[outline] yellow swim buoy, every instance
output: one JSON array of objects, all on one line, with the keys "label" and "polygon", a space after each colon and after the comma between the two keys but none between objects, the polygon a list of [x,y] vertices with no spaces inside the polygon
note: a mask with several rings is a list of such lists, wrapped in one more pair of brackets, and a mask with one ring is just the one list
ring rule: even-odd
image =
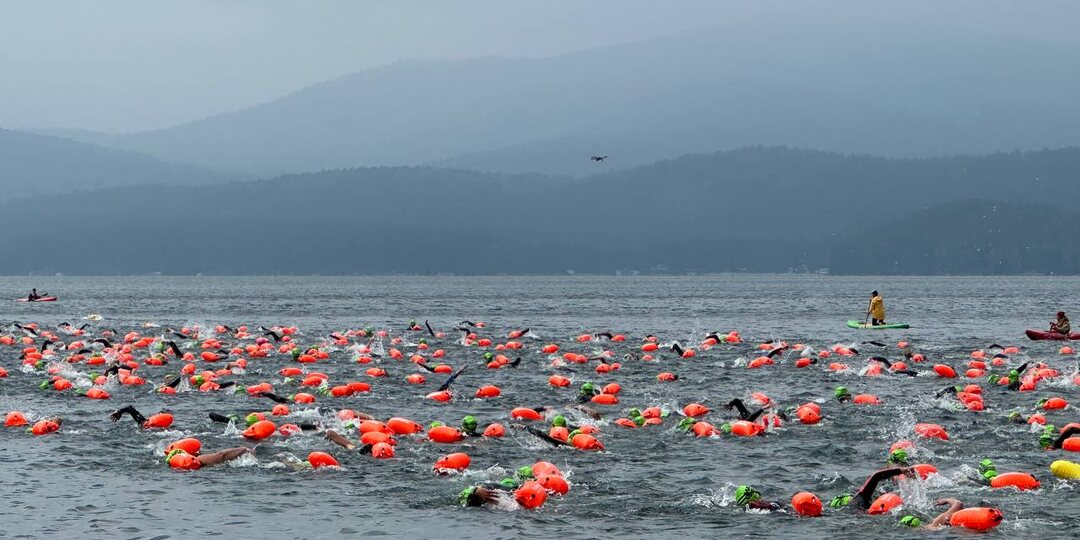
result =
[{"label": "yellow swim buoy", "polygon": [[1050,471],[1056,476],[1063,479],[1080,480],[1080,464],[1064,460],[1057,460],[1050,464]]}]

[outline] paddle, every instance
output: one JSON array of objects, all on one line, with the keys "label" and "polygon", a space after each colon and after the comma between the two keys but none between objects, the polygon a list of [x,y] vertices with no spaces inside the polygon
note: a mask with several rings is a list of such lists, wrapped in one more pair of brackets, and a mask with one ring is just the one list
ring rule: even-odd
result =
[{"label": "paddle", "polygon": [[873,298],[871,298],[868,304],[868,307],[866,311],[866,317],[865,317],[863,325],[864,327],[868,325],[870,315],[870,311],[872,304]]}]

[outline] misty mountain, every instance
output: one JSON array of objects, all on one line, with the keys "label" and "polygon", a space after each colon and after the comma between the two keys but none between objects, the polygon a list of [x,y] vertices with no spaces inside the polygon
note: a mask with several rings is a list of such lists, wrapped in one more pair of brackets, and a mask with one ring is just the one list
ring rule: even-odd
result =
[{"label": "misty mountain", "polygon": [[0,192],[0,200],[38,197],[74,191],[88,191],[101,188],[159,183],[188,186],[220,179],[217,175],[189,166],[176,165],[133,152],[98,147],[66,139],[0,129],[0,180],[5,188]]},{"label": "misty mountain", "polygon": [[431,164],[488,171],[521,171],[582,175],[597,171],[587,157],[597,152],[612,155],[606,170],[631,167],[669,156],[754,145],[781,145],[897,157],[950,155],[1080,145],[1080,51],[1076,45],[956,31],[948,34],[917,27],[869,28],[850,26],[823,27],[762,24],[754,27],[717,27],[710,31],[547,58],[401,62],[312,86],[270,102],[162,130],[118,135],[69,134],[75,138],[231,173],[266,175],[358,166]]},{"label": "misty mountain", "polygon": [[[53,272],[76,273],[394,273],[555,273],[572,270],[607,274],[623,268],[646,270],[661,265],[672,271],[784,271],[790,267],[829,267],[841,272],[988,273],[1011,270],[1060,272],[1072,268],[1049,255],[1074,249],[1075,235],[1050,235],[1033,244],[1023,231],[1064,230],[1077,221],[1068,209],[1080,192],[1080,149],[923,159],[892,159],[781,148],[752,148],[694,155],[584,179],[406,167],[347,169],[193,188],[155,185],[52,197],[50,220],[41,221],[39,209],[17,204],[0,205],[0,227],[19,233],[0,236],[0,250],[21,253],[29,237],[47,241],[50,249],[0,260],[0,273]],[[1020,263],[1021,251],[994,251],[1004,263],[993,266],[955,246],[969,239],[1013,245],[1022,240],[1039,248]],[[983,226],[987,204],[970,200],[1002,200],[1002,230]],[[931,252],[895,263],[922,242]]]}]

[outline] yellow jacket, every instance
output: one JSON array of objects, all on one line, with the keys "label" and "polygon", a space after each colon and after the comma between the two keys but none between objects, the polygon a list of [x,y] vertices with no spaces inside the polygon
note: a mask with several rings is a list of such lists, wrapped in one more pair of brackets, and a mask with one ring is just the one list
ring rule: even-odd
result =
[{"label": "yellow jacket", "polygon": [[885,320],[885,310],[882,297],[880,295],[872,298],[870,305],[870,314],[872,318],[880,320]]}]

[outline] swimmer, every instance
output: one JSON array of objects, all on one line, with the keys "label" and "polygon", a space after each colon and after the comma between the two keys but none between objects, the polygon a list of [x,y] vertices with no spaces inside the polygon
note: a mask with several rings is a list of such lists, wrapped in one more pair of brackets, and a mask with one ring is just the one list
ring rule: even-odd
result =
[{"label": "swimmer", "polygon": [[[760,408],[752,413],[747,409],[741,399],[735,398],[723,406],[727,409],[736,409],[739,413],[740,419],[752,422],[756,421],[767,409],[764,407]],[[782,417],[786,420],[786,416]]]},{"label": "swimmer", "polygon": [[882,364],[893,373],[908,375],[912,377],[918,376],[916,371],[904,369],[905,370],[893,370],[893,363],[885,358],[880,356],[873,356],[869,360],[878,362]]},{"label": "swimmer", "polygon": [[1062,449],[1064,442],[1068,439],[1075,435],[1080,435],[1080,425],[1071,425],[1064,429],[1054,440],[1054,434],[1056,427],[1052,425],[1046,425],[1044,429],[1043,433],[1040,437],[1040,445],[1048,449]]},{"label": "swimmer", "polygon": [[111,413],[109,417],[113,422],[117,422],[124,414],[128,414],[134,421],[144,428],[166,428],[170,426],[173,420],[172,415],[167,410],[163,410],[156,414],[151,416],[149,419],[143,415],[130,404]]},{"label": "swimmer", "polygon": [[828,504],[831,508],[841,508],[849,505],[853,503],[859,509],[864,511],[869,510],[874,499],[874,495],[879,483],[884,480],[903,475],[911,477],[916,474],[913,468],[907,467],[896,467],[879,470],[869,476],[862,487],[853,495],[847,493],[843,493],[833,498]]},{"label": "swimmer", "polygon": [[784,511],[784,505],[777,502],[762,500],[760,492],[749,486],[745,485],[741,485],[736,488],[735,495],[735,503],[744,509],[748,509],[772,511]]},{"label": "swimmer", "polygon": [[964,507],[962,502],[956,499],[950,498],[944,498],[935,501],[935,505],[939,506],[948,505],[948,509],[937,516],[930,523],[923,525],[921,520],[917,517],[913,515],[906,515],[899,520],[899,524],[914,528],[921,527],[928,530],[936,530],[950,526],[950,521],[954,514]]},{"label": "swimmer", "polygon": [[458,500],[459,504],[464,507],[481,507],[489,504],[493,505],[513,500],[511,493],[498,484],[490,483],[485,484],[480,484],[466,488],[459,493]]},{"label": "swimmer", "polygon": [[187,470],[196,470],[234,460],[252,451],[244,447],[235,447],[207,454],[192,455],[183,450],[178,448],[170,451],[164,460],[173,468]]}]

